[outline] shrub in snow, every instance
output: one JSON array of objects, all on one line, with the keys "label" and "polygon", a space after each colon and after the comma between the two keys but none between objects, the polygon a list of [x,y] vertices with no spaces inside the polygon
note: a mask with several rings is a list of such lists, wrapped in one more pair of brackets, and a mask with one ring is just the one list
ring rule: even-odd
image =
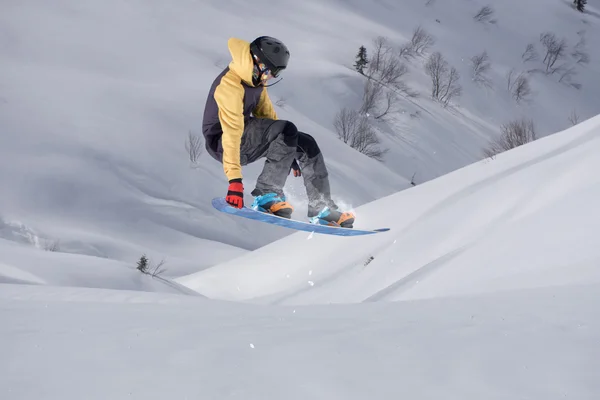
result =
[{"label": "shrub in snow", "polygon": [[576,110],[572,110],[572,111],[568,118],[569,121],[573,126],[578,124],[580,120]]},{"label": "shrub in snow", "polygon": [[185,148],[188,154],[190,162],[193,167],[198,165],[199,158],[202,153],[203,148],[202,146],[202,142],[200,137],[189,132],[188,137],[185,143]]},{"label": "shrub in snow", "polygon": [[502,125],[501,126],[501,135],[497,138],[490,142],[489,147],[484,150],[484,154],[488,157],[492,157],[500,153],[517,147],[537,139],[537,135],[535,129],[533,121],[531,119],[521,118]]},{"label": "shrub in snow", "polygon": [[479,10],[477,14],[473,17],[475,21],[480,22],[485,22],[494,23],[497,21],[491,18],[494,14],[494,9],[490,6],[484,6]]}]

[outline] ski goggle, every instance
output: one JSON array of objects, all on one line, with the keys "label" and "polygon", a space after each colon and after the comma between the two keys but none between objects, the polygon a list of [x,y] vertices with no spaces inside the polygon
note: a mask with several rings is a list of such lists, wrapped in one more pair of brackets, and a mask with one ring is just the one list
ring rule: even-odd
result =
[{"label": "ski goggle", "polygon": [[265,83],[271,77],[278,77],[285,67],[277,67],[269,68],[264,62],[260,61],[256,55],[254,57],[255,64],[254,62],[254,76],[257,80],[260,77],[261,82]]},{"label": "ski goggle", "polygon": [[273,77],[279,77],[279,76],[285,69],[285,67],[273,67],[275,68],[271,68],[270,71]]}]

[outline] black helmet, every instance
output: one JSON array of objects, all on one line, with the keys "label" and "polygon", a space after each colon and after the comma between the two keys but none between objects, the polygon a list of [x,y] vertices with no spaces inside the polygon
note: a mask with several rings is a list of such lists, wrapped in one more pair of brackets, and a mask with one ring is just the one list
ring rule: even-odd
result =
[{"label": "black helmet", "polygon": [[262,36],[255,39],[250,45],[250,51],[263,63],[264,63],[271,72],[274,77],[278,77],[281,71],[285,69],[287,66],[290,55],[288,48],[280,40],[267,36]]}]

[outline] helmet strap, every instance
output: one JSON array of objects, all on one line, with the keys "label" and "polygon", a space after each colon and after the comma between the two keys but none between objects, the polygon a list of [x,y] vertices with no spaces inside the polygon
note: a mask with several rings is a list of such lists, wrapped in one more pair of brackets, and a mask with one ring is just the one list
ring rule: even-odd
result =
[{"label": "helmet strap", "polygon": [[280,78],[279,80],[271,84],[267,85],[262,85],[265,87],[269,87],[274,85],[282,80],[284,78]]}]

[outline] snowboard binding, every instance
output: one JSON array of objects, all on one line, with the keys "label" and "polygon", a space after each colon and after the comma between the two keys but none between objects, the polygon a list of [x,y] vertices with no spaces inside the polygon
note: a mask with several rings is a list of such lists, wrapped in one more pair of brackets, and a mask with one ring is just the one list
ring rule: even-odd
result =
[{"label": "snowboard binding", "polygon": [[309,219],[311,223],[316,224],[339,227],[346,228],[353,228],[353,224],[355,217],[352,213],[348,212],[342,212],[335,210],[331,210],[328,206],[323,209],[315,216]]},{"label": "snowboard binding", "polygon": [[275,193],[268,193],[268,194],[256,196],[254,200],[251,207],[254,210],[279,216],[285,218],[290,219],[293,212],[293,208],[289,202],[285,201],[285,196],[280,196]]}]

